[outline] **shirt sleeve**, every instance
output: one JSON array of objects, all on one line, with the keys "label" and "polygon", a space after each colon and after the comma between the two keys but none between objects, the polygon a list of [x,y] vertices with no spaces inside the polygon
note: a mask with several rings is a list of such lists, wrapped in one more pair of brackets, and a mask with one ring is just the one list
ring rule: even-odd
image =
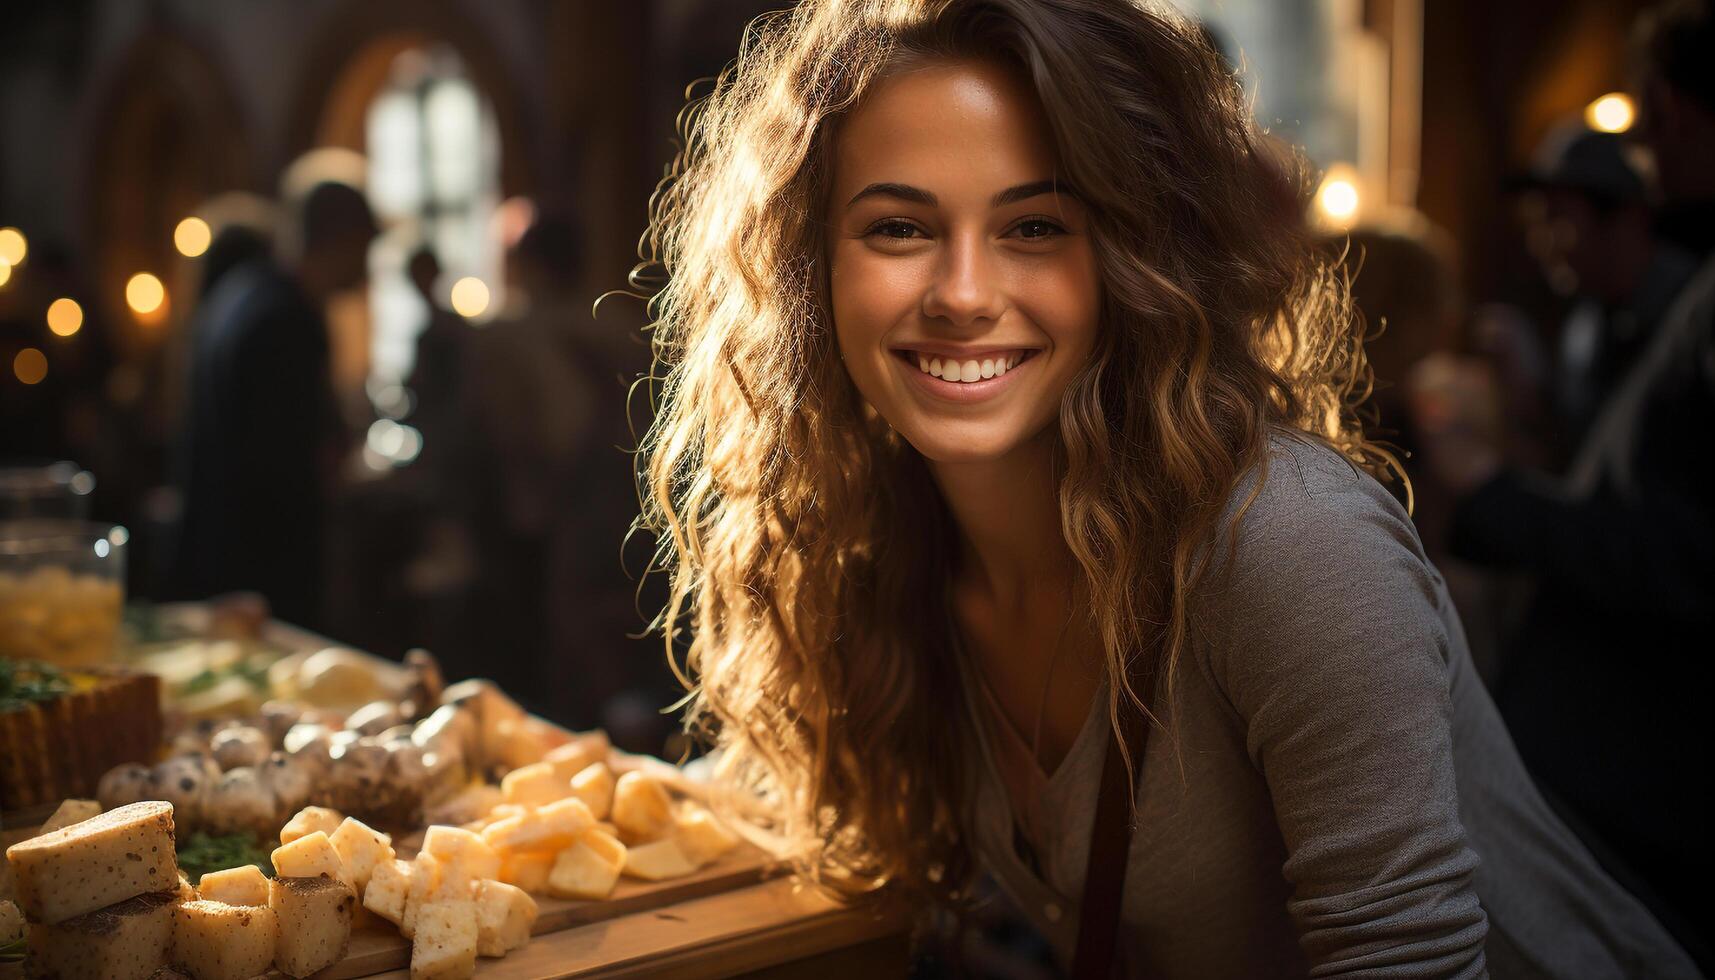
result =
[{"label": "shirt sleeve", "polygon": [[1448,635],[1437,598],[1438,576],[1425,559],[1407,517],[1385,490],[1329,451],[1308,447],[1273,457],[1268,481],[1240,525],[1230,576],[1216,578],[1207,668],[1241,720],[1248,756],[1265,780],[1288,856],[1282,870],[1292,890],[1287,909],[1316,977],[1473,977],[1485,975],[1486,917],[1473,887],[1477,860],[1460,819],[1452,751]]}]

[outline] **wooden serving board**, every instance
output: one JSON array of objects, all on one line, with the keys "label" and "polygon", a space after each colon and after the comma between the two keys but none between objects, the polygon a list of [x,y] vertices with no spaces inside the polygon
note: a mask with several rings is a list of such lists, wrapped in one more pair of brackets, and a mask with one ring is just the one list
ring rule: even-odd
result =
[{"label": "wooden serving board", "polygon": [[[744,888],[785,870],[774,858],[742,840],[733,851],[690,876],[659,882],[648,882],[622,876],[613,893],[606,900],[590,901],[563,900],[536,894],[540,914],[531,932],[535,936],[651,910],[685,901]],[[346,980],[409,966],[411,945],[389,924],[383,921],[354,930],[345,960],[316,975],[316,980]],[[414,849],[402,842],[399,851],[402,858]],[[479,960],[479,965],[502,961]]]}]

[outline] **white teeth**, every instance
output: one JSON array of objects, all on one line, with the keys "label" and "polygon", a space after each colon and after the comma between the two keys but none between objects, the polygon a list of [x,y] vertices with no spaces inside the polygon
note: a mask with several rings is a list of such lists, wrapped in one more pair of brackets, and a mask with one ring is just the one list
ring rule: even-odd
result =
[{"label": "white teeth", "polygon": [[922,354],[915,355],[919,369],[927,374],[951,382],[970,383],[1002,376],[1017,366],[1023,358],[1022,354],[1017,353],[999,357],[980,360],[974,359],[961,362]]}]

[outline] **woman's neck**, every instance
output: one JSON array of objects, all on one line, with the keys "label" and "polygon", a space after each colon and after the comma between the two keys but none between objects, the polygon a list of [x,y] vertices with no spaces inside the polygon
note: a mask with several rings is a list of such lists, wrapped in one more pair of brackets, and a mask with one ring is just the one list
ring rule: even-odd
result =
[{"label": "woman's neck", "polygon": [[1002,458],[977,462],[930,463],[931,472],[960,533],[960,573],[964,585],[985,591],[1001,608],[1016,608],[1027,590],[1053,584],[1062,588],[1069,584],[1074,561],[1062,533],[1051,433],[1045,433]]}]

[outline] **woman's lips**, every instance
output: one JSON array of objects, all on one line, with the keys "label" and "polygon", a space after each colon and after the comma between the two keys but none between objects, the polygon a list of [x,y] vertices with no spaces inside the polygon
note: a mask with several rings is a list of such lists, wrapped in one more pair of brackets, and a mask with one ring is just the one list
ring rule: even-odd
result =
[{"label": "woman's lips", "polygon": [[[932,397],[946,401],[966,403],[984,400],[996,396],[1010,386],[1018,372],[1029,369],[1029,364],[1040,351],[1033,349],[1017,349],[986,352],[980,356],[974,354],[963,358],[907,349],[893,351],[901,369],[919,389]],[[948,374],[957,368],[959,378],[975,373],[978,381],[948,380],[924,370],[925,362],[933,369],[937,360],[942,374]],[[983,361],[991,362],[985,373]]]}]

